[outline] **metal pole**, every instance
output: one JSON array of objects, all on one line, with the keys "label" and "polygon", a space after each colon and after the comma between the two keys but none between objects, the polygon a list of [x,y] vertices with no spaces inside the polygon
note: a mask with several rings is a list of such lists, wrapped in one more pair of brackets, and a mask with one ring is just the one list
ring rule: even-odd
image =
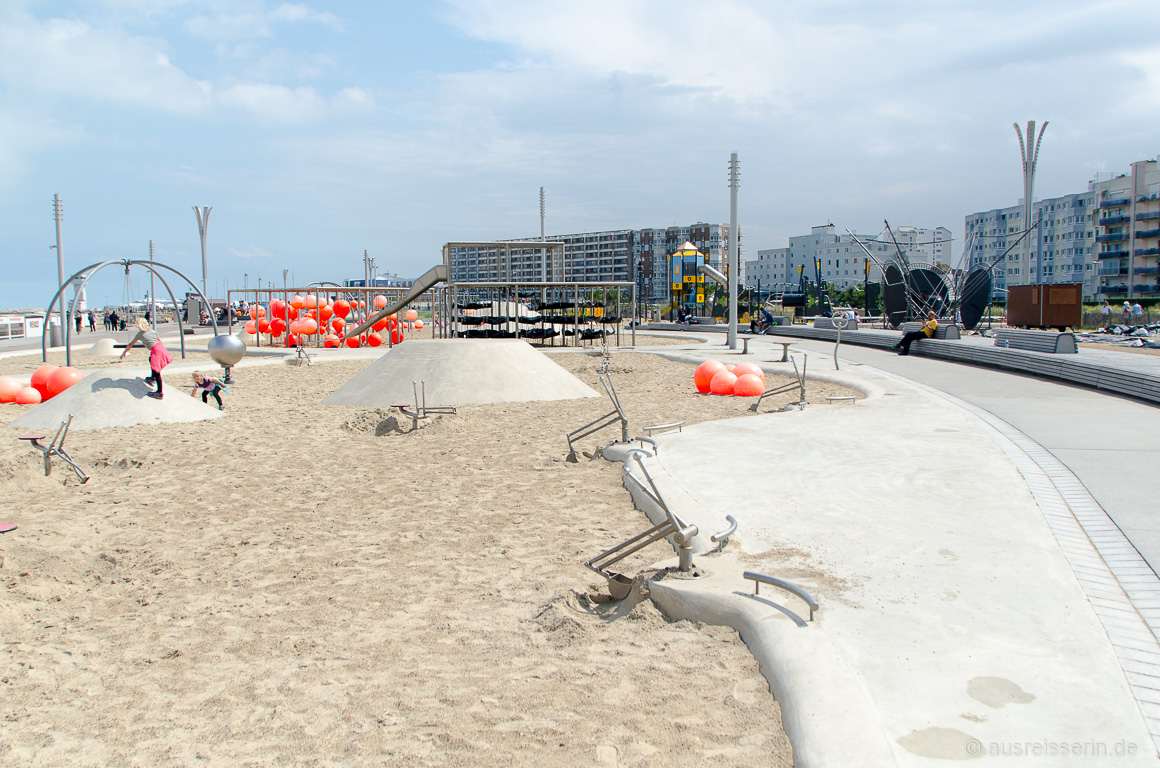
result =
[{"label": "metal pole", "polygon": [[541,231],[540,238],[542,242],[546,241],[545,228],[545,215],[546,211],[545,202],[545,192],[543,187],[540,187],[539,192],[540,215]]},{"label": "metal pole", "polygon": [[740,176],[738,154],[735,152],[731,154],[729,167],[730,205],[730,226],[728,264],[728,325],[727,336],[729,349],[737,349],[737,329],[738,309],[737,305],[739,244],[738,215],[738,189]]},{"label": "metal pole", "polygon": [[[150,270],[150,321],[155,328],[157,325],[157,305],[155,297],[155,276],[151,268]],[[154,263],[154,244],[152,240],[149,241],[149,261]]]},{"label": "metal pole", "polygon": [[[54,194],[53,207],[56,235],[56,250],[58,273],[58,282],[61,287],[64,283],[64,274],[62,240],[62,228],[63,204],[58,194]],[[61,346],[64,342],[64,323],[68,321],[65,316],[65,298],[62,290],[59,303],[60,326],[51,335],[53,346]]]}]

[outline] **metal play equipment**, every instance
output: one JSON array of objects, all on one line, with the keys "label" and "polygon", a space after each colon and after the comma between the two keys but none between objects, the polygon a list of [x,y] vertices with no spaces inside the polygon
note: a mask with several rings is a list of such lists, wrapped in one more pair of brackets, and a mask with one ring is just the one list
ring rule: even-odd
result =
[{"label": "metal play equipment", "polygon": [[[938,265],[910,261],[903,252],[889,224],[884,222],[897,255],[884,261],[867,248],[863,240],[847,230],[855,244],[861,248],[868,261],[873,261],[882,272],[881,289],[884,320],[889,327],[898,328],[904,322],[924,319],[929,312],[935,312],[937,318],[957,318],[967,331],[976,328],[990,303],[996,267],[1005,264],[1008,255],[1034,231],[1038,222],[1023,230],[1005,252],[986,263],[979,263],[967,270],[956,273]],[[975,234],[971,235],[963,249],[964,254],[970,254]]]},{"label": "metal play equipment", "polygon": [[628,461],[634,461],[647,482],[643,482],[634,475],[627,461],[623,470],[626,480],[631,482],[664,512],[665,517],[663,521],[586,561],[585,566],[606,578],[610,594],[614,600],[622,600],[630,594],[633,580],[621,573],[609,570],[612,565],[645,547],[668,536],[672,536],[673,543],[678,547],[679,569],[682,573],[690,573],[694,567],[692,556],[692,541],[699,532],[697,526],[685,523],[667,505],[640,458],[646,454],[640,450],[633,450],[628,457]]},{"label": "metal play equipment", "polygon": [[211,358],[224,368],[223,383],[229,384],[233,382],[231,375],[231,368],[235,365],[244,357],[246,350],[245,344],[235,336],[223,334],[214,337],[207,345],[207,350]]},{"label": "metal play equipment", "polygon": [[83,484],[88,481],[89,477],[71,457],[64,447],[64,442],[67,436],[69,427],[73,419],[73,414],[69,414],[68,419],[63,422],[51,441],[47,445],[39,442],[45,438],[46,434],[22,436],[18,439],[29,441],[30,445],[44,454],[44,464],[45,476],[51,476],[51,469],[52,457],[58,457],[68,464],[76,474]]},{"label": "metal play equipment", "polygon": [[755,582],[755,595],[759,595],[760,584],[764,583],[787,591],[797,596],[807,603],[810,611],[808,619],[812,622],[814,618],[814,613],[819,607],[816,599],[798,585],[782,579],[750,571],[745,571],[742,577]]},{"label": "metal play equipment", "polygon": [[749,406],[749,410],[757,412],[762,400],[766,397],[797,389],[800,393],[798,406],[804,408],[808,403],[806,396],[806,368],[808,364],[808,355],[803,352],[803,365],[799,372],[795,360],[791,355],[790,360],[794,368],[797,382],[783,385],[763,392],[753,404]]},{"label": "metal play equipment", "polygon": [[565,460],[571,463],[579,463],[575,451],[575,441],[594,433],[619,421],[621,430],[620,444],[631,442],[629,438],[628,418],[623,410],[610,376],[603,368],[597,376],[613,404],[613,410],[567,434],[569,450]]},{"label": "metal play equipment", "polygon": [[412,431],[418,430],[419,421],[427,418],[432,414],[456,415],[457,411],[454,406],[428,406],[426,402],[425,380],[421,380],[422,391],[421,396],[413,380],[414,410],[408,410],[412,405],[408,403],[396,403],[391,405],[403,414],[412,418]]},{"label": "metal play equipment", "polygon": [[838,351],[840,346],[842,330],[849,324],[849,318],[844,314],[836,314],[830,319],[837,332],[833,355],[835,370],[840,370],[838,360]]},{"label": "metal play equipment", "polygon": [[[79,300],[83,290],[92,277],[106,267],[116,264],[123,266],[127,280],[130,266],[141,266],[147,269],[160,280],[170,296],[174,307],[178,306],[175,295],[158,269],[165,269],[185,281],[208,307],[208,302],[199,288],[185,275],[173,268],[160,262],[128,259],[124,260],[111,260],[90,265],[80,270],[63,282],[49,303],[43,320],[42,341],[42,360],[47,362],[47,345],[49,326],[49,315],[52,307],[70,284],[79,279],[67,318],[62,318],[65,336],[66,365],[71,365],[71,323],[66,320],[76,314]],[[184,329],[180,311],[176,315],[180,342],[181,356],[185,357]],[[210,319],[215,337],[218,335],[217,323],[211,315]]]}]

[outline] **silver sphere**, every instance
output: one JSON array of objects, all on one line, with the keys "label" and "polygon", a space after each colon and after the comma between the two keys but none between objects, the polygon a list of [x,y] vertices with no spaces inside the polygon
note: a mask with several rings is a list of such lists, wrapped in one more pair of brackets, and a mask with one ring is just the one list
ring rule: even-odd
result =
[{"label": "silver sphere", "polygon": [[208,342],[207,349],[210,357],[221,366],[228,367],[235,365],[242,359],[246,351],[246,345],[237,337],[230,335],[218,335]]}]

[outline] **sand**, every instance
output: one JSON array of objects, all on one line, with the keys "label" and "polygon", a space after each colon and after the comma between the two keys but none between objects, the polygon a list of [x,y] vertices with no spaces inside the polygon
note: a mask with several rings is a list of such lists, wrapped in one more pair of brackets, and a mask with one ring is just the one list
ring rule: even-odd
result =
[{"label": "sand", "polygon": [[[0,451],[1,520],[21,526],[0,539],[0,766],[143,765],[683,765],[786,766],[793,763],[778,709],[752,657],[732,629],[668,621],[639,592],[620,604],[605,605],[603,580],[583,567],[583,560],[648,527],[621,484],[619,466],[600,459],[567,464],[565,433],[606,411],[605,399],[464,407],[413,432],[376,434],[383,412],[318,404],[371,361],[237,367],[224,418],[206,422],[113,428],[70,435],[71,453],[94,477],[83,487],[62,468],[44,478],[39,456],[8,434]],[[643,353],[617,352],[612,374],[634,424],[746,417],[749,400],[696,395],[690,366]],[[657,543],[623,564],[627,573],[676,562],[671,548]],[[593,386],[600,357],[568,352],[552,357]],[[616,436],[611,429],[586,441],[589,450]],[[3,406],[5,424],[29,406]],[[816,383],[813,398],[837,387]],[[24,363],[2,360],[0,374]],[[185,395],[170,383],[168,397]]]}]

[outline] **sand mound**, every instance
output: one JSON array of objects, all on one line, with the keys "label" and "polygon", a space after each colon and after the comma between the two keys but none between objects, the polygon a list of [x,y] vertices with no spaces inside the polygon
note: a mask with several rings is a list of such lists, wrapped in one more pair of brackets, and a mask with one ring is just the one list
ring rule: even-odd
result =
[{"label": "sand mound", "polygon": [[396,403],[411,403],[414,399],[412,382],[426,381],[426,403],[432,406],[541,401],[596,397],[598,393],[546,356],[522,340],[410,340],[393,349],[323,401],[326,404],[384,408]]},{"label": "sand mound", "polygon": [[92,430],[118,426],[131,426],[139,424],[181,423],[217,418],[221,414],[215,406],[207,405],[172,386],[161,401],[146,396],[152,389],[140,378],[129,378],[118,376],[107,370],[100,370],[90,374],[66,391],[30,410],[12,422],[9,426],[17,430],[54,432],[70,413],[74,415],[71,430]]},{"label": "sand mound", "polygon": [[104,338],[97,341],[84,355],[88,357],[111,357],[117,355],[113,339],[109,338]]}]

